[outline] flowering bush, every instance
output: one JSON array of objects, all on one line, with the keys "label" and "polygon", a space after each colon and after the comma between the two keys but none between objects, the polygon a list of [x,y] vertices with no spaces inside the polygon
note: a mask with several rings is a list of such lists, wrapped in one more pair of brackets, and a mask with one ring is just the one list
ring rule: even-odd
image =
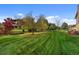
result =
[{"label": "flowering bush", "polygon": [[4,27],[4,32],[6,33],[10,33],[10,32],[13,28],[13,24],[12,19],[8,18],[3,20],[6,22],[3,23]]}]

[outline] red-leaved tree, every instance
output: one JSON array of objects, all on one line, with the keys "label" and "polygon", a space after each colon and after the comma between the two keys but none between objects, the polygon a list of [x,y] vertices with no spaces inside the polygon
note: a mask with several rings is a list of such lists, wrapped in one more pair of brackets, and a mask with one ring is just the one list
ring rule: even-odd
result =
[{"label": "red-leaved tree", "polygon": [[4,19],[5,22],[3,23],[4,27],[4,33],[10,33],[10,32],[13,28],[13,22],[11,18]]}]

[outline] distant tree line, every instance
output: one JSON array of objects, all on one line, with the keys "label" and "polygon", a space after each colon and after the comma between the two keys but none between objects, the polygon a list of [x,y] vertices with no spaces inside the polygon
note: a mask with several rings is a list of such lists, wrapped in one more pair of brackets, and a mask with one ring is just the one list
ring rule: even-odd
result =
[{"label": "distant tree line", "polygon": [[[32,32],[33,35],[35,31],[36,32],[39,31],[37,32],[50,31],[55,30],[60,28],[63,29],[68,29],[68,24],[64,22],[61,27],[58,27],[56,24],[52,23],[48,23],[48,22],[44,15],[39,16],[39,19],[38,17],[37,22],[35,22],[35,18],[32,16],[28,15],[26,16],[21,19],[20,18],[18,19],[14,19],[10,18],[4,19],[4,23],[3,21],[2,25],[0,25],[1,30],[0,31],[1,33],[3,31],[5,33],[10,33],[12,29],[16,28],[21,29],[22,29],[23,33],[26,31],[31,32]],[[59,26],[59,22],[57,22],[58,24]]]}]

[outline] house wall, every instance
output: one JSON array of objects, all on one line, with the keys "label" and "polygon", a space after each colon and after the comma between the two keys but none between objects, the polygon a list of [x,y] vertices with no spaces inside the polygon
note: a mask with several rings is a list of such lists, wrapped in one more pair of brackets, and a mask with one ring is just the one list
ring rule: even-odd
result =
[{"label": "house wall", "polygon": [[79,29],[79,24],[76,24],[76,27],[78,31]]},{"label": "house wall", "polygon": [[78,31],[79,29],[79,12],[78,15],[76,18],[76,27]]}]

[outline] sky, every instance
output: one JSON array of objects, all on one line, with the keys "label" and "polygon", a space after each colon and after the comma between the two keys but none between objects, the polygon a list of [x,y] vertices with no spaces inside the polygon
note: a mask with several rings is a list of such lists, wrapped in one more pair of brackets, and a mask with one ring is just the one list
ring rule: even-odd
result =
[{"label": "sky", "polygon": [[67,22],[69,24],[75,24],[75,22],[76,22],[74,18],[77,10],[77,5],[75,4],[0,4],[0,22],[3,22],[3,19],[9,17],[22,16],[26,15],[27,13],[32,12],[33,16],[38,16],[42,14],[45,15],[48,21],[49,22],[51,23],[55,23],[55,18],[58,18],[56,17],[63,19],[60,21],[65,22]]}]

